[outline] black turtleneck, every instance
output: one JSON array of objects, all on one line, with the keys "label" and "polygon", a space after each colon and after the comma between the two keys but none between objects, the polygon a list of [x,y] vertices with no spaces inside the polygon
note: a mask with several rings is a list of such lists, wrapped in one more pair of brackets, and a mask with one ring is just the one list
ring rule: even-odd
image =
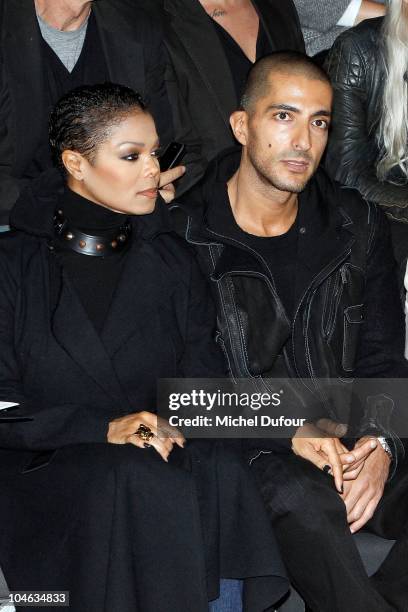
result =
[{"label": "black turtleneck", "polygon": [[[106,257],[96,257],[77,253],[59,244],[55,245],[63,266],[72,282],[87,314],[97,331],[101,332],[113,298],[126,258],[127,249]],[[86,199],[67,188],[59,200],[59,206],[70,225],[87,234],[102,236],[123,225],[126,217],[122,214],[111,211]]]}]

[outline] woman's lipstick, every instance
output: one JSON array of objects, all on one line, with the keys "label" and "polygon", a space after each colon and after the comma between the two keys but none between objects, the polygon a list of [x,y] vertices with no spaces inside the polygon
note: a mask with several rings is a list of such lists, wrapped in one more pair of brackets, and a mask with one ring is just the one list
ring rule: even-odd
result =
[{"label": "woman's lipstick", "polygon": [[152,199],[156,198],[158,194],[158,189],[156,188],[151,188],[153,189],[149,189],[142,191],[138,192],[138,196],[139,195]]}]

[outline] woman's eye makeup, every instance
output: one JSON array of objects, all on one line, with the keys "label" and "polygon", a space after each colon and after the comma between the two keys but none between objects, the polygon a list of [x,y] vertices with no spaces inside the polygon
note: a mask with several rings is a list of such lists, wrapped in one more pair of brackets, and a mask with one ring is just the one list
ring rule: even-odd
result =
[{"label": "woman's eye makeup", "polygon": [[[142,152],[140,151],[133,151],[121,156],[121,160],[133,162],[138,160],[139,159]],[[160,158],[163,153],[164,149],[162,148],[158,148],[151,151],[150,155],[155,158]]]},{"label": "woman's eye makeup", "polygon": [[137,161],[139,158],[140,153],[138,152],[134,152],[121,156],[121,159],[127,161]]}]

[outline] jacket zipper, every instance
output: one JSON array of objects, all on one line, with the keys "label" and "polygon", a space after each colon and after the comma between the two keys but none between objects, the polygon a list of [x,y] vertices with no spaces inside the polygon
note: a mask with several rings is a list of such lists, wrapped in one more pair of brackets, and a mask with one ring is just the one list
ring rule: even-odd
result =
[{"label": "jacket zipper", "polygon": [[[292,346],[295,369],[300,379],[300,373],[299,373],[296,361],[295,344],[295,325],[300,309],[305,298],[312,288],[316,285],[316,289],[319,284],[324,281],[327,276],[331,274],[339,264],[343,263],[349,256],[351,252],[351,246],[338,258],[329,264],[326,268],[313,278],[311,282],[305,291],[298,305],[292,324]],[[315,379],[316,378],[314,373],[311,361],[311,357],[308,340],[308,322],[309,318],[307,316],[306,325],[304,329],[304,334],[307,366],[309,375],[313,382],[316,388],[318,388]],[[309,314],[315,292],[315,290],[310,296],[305,307]]]}]

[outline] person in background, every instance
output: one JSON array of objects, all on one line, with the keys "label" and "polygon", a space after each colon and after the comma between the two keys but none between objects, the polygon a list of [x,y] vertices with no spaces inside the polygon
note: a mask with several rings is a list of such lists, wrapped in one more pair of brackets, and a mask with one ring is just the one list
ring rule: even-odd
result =
[{"label": "person in background", "polygon": [[[390,220],[394,251],[400,270],[401,297],[405,302],[403,278],[407,289],[406,265],[408,252],[408,92],[406,73],[408,62],[408,3],[404,0],[391,0],[386,17],[366,21],[342,34],[335,43],[327,58],[326,67],[334,89],[334,107],[332,127],[325,162],[328,173],[341,183],[359,190],[363,197],[378,204],[387,214]],[[408,304],[404,306],[408,316]],[[408,358],[408,344],[405,351]]]},{"label": "person in background", "polygon": [[381,0],[293,0],[299,16],[305,41],[307,55],[313,56],[320,53],[319,59],[323,58],[325,52],[331,47],[337,36],[347,28],[351,27],[366,19],[378,17],[385,14],[385,6]]},{"label": "person in background", "polygon": [[[52,165],[48,142],[47,123],[51,108],[63,94],[77,86],[112,80],[138,90],[150,100],[152,112],[156,120],[162,146],[174,139],[170,107],[164,81],[164,60],[160,26],[134,2],[117,0],[0,0],[0,21],[1,25],[0,56],[0,226],[7,224],[9,212],[25,184]],[[168,184],[183,174],[184,168],[178,168],[161,176],[162,185]]]},{"label": "person in background", "polygon": [[286,49],[304,51],[304,45],[298,17],[292,0],[186,0],[143,0],[143,6],[164,21],[164,41],[167,48],[169,61],[166,80],[171,100],[180,95],[180,104],[175,110],[174,122],[176,135],[186,124],[191,126],[202,147],[203,158],[208,161],[212,159],[222,150],[235,144],[229,123],[229,117],[238,104],[249,69],[256,60],[274,51]]}]

